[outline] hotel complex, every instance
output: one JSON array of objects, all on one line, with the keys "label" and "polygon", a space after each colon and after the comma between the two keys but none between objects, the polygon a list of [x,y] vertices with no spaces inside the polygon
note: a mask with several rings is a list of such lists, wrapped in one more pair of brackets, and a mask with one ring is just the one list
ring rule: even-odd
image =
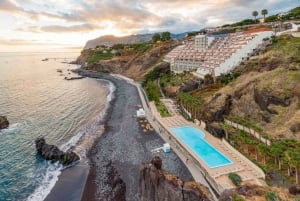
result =
[{"label": "hotel complex", "polygon": [[173,73],[181,73],[187,71],[191,71],[195,76],[203,77],[207,74],[210,74],[215,77],[228,72],[238,65],[243,61],[247,60],[252,54],[256,50],[264,45],[264,39],[271,37],[274,33],[273,31],[267,28],[259,28],[257,29],[234,33],[207,36],[209,35],[197,35],[187,41],[182,45],[177,47],[165,56],[165,61],[169,62]]}]

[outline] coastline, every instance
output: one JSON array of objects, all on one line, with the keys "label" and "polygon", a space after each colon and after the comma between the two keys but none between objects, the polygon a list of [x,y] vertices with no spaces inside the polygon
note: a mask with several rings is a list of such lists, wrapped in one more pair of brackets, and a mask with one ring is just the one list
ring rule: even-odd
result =
[{"label": "coastline", "polygon": [[[126,183],[126,200],[134,201],[138,200],[139,168],[141,163],[150,161],[154,155],[151,152],[152,149],[163,146],[164,141],[157,133],[153,132],[146,134],[143,132],[136,117],[134,117],[137,106],[142,104],[136,87],[126,81],[107,74],[101,74],[78,69],[75,72],[82,76],[111,81],[116,87],[113,100],[111,101],[104,120],[105,124],[105,130],[101,137],[96,140],[93,146],[88,152],[89,166],[87,171],[79,170],[86,173],[78,176],[76,172],[76,166],[67,171],[74,173],[68,174],[63,171],[54,187],[51,191],[46,200],[54,194],[72,194],[71,189],[78,193],[77,199],[67,199],[70,200],[81,200],[85,201],[102,200],[113,200],[113,198],[109,198],[112,189],[108,180],[115,176],[119,177]],[[175,153],[158,153],[163,161],[163,168],[179,176],[184,180],[193,180],[192,176],[183,163]],[[68,176],[72,176],[69,179],[73,181],[72,187],[65,181]],[[80,184],[77,183],[77,176],[81,178]],[[68,185],[69,192],[65,191],[65,185]],[[111,175],[111,167],[115,172]],[[54,199],[59,201],[61,199]],[[79,169],[84,167],[78,167]]]}]

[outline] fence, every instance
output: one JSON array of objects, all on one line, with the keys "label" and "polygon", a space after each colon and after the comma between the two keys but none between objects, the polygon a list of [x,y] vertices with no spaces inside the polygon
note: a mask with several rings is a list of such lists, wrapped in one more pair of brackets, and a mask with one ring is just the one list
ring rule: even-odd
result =
[{"label": "fence", "polygon": [[252,129],[237,123],[233,122],[229,120],[225,119],[225,123],[235,128],[242,130],[251,135],[257,139],[261,142],[269,146],[271,145],[271,141],[267,139],[266,139],[259,133]]}]

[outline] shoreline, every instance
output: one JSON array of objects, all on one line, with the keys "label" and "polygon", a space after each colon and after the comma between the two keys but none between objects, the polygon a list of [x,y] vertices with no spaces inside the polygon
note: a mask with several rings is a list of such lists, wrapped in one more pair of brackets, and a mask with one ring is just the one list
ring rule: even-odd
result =
[{"label": "shoreline", "polygon": [[[80,198],[75,200],[91,201],[98,200],[118,200],[108,196],[112,196],[112,188],[110,182],[110,174],[113,168],[114,175],[120,178],[125,182],[126,196],[126,200],[134,201],[138,201],[139,169],[141,163],[150,161],[154,155],[151,152],[152,149],[163,146],[164,141],[155,131],[148,134],[143,133],[137,118],[134,115],[138,105],[142,105],[137,88],[123,79],[107,74],[103,74],[77,69],[75,72],[82,76],[99,79],[103,79],[112,82],[115,86],[114,98],[111,101],[104,119],[105,130],[101,136],[95,141],[93,146],[88,152],[87,157],[89,161],[88,173],[81,179],[85,180],[84,185],[80,185],[82,189],[78,189],[78,185],[75,184],[74,191],[81,192]],[[164,169],[179,176],[184,180],[194,180],[185,165],[173,151],[170,153],[158,153],[162,159]],[[69,184],[65,182],[60,178],[66,178],[67,174],[63,171],[54,187],[48,196],[54,193],[67,193],[61,188],[56,192],[53,189],[64,186]],[[77,171],[73,171],[72,178]],[[76,178],[72,180],[76,183]]]}]

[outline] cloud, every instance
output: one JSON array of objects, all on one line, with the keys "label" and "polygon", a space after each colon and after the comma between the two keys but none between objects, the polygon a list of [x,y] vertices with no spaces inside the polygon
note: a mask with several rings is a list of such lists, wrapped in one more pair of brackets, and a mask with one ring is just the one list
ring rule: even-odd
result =
[{"label": "cloud", "polygon": [[60,26],[56,25],[48,26],[41,27],[40,30],[46,32],[54,32],[58,33],[65,32],[87,32],[95,30],[101,28],[103,28],[103,26],[100,26],[92,24],[80,24],[82,25],[66,26]]},{"label": "cloud", "polygon": [[[0,37],[4,38],[9,33],[16,34],[11,37],[23,39],[32,38],[42,40],[60,40],[61,44],[75,42],[78,44],[84,44],[86,40],[106,34],[117,34],[122,35],[126,34],[149,33],[168,31],[175,33],[180,33],[188,31],[195,31],[207,27],[218,26],[239,21],[248,18],[252,18],[252,11],[255,10],[268,9],[270,15],[279,12],[286,11],[299,5],[295,0],[264,0],[263,5],[261,0],[184,0],[134,0],[130,1],[126,0],[49,0],[45,1],[35,0],[0,0],[0,25],[1,31],[9,26],[10,30],[3,33]],[[23,40],[6,41],[0,40],[8,44],[39,43],[43,41],[29,41]],[[5,15],[9,16],[10,20],[16,22],[13,26],[5,21]],[[7,25],[1,25],[4,20]],[[55,37],[55,33],[60,34]]]}]

